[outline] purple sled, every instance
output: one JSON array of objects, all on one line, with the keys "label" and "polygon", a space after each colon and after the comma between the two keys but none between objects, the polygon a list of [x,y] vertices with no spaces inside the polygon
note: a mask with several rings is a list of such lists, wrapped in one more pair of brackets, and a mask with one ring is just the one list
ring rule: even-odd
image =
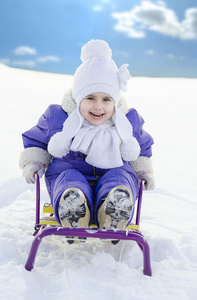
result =
[{"label": "purple sled", "polygon": [[[39,176],[36,176],[36,218],[34,238],[27,261],[25,265],[25,269],[29,271],[33,270],[35,260],[39,245],[44,237],[51,235],[68,236],[84,238],[96,238],[114,240],[131,240],[136,241],[142,251],[143,255],[143,271],[144,275],[152,276],[151,266],[150,261],[150,249],[147,241],[139,230],[134,229],[116,230],[103,230],[96,228],[65,228],[60,226],[44,226],[40,224],[40,181]],[[136,220],[135,225],[140,225],[140,219],[142,199],[143,187],[143,182],[141,182],[139,192],[137,205]]]}]

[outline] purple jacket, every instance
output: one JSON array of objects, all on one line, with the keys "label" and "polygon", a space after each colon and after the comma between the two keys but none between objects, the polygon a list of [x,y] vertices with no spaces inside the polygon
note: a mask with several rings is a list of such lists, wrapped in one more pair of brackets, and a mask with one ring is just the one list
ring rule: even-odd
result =
[{"label": "purple jacket", "polygon": [[[62,106],[58,105],[50,105],[44,114],[40,118],[36,126],[22,134],[24,147],[26,148],[33,147],[38,147],[42,149],[47,153],[47,148],[50,138],[57,132],[61,131],[63,127],[64,122],[69,115],[63,110]],[[68,155],[62,158],[53,158],[46,172],[46,178],[50,180],[51,177],[59,175],[63,171],[69,168],[75,168],[84,174],[88,180],[95,180],[95,174],[99,175],[103,175],[106,171],[106,170],[95,168],[85,162],[85,155],[81,153],[77,152],[70,152]],[[144,120],[137,112],[135,109],[131,109],[126,115],[133,127],[133,135],[137,140],[139,144],[141,149],[140,156],[148,157],[152,157],[152,152],[151,147],[153,144],[153,140],[151,136],[145,131],[143,129]],[[131,166],[128,162],[124,162],[123,168],[131,170]]]}]

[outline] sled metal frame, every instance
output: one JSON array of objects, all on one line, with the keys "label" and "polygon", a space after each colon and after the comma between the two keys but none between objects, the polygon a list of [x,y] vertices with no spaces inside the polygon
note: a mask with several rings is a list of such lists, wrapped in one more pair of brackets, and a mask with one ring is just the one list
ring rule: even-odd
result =
[{"label": "sled metal frame", "polygon": [[[28,258],[25,265],[25,270],[30,271],[33,269],[36,256],[39,246],[43,238],[47,236],[53,235],[64,236],[68,237],[69,236],[83,238],[96,238],[114,240],[132,240],[136,242],[140,248],[143,254],[143,271],[144,275],[152,276],[151,266],[150,259],[150,249],[147,241],[143,235],[140,231],[136,229],[114,230],[103,230],[96,228],[65,228],[60,225],[52,226],[48,225],[44,225],[44,226],[40,224],[40,181],[39,176],[36,176],[36,216],[35,231],[33,235],[35,236],[29,254]],[[139,191],[136,216],[136,221],[134,225],[139,225],[140,221],[143,187],[143,182],[141,182]]]}]

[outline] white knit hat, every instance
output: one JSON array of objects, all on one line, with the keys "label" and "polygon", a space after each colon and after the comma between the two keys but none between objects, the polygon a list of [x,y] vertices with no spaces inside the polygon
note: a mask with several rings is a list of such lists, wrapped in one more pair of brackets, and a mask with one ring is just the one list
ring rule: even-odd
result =
[{"label": "white knit hat", "polygon": [[[121,110],[117,107],[120,97],[121,90],[126,91],[127,82],[130,77],[129,71],[127,70],[128,64],[124,64],[118,69],[115,63],[112,59],[112,52],[107,42],[99,40],[91,40],[81,48],[81,56],[82,64],[77,69],[74,76],[73,89],[72,91],[73,97],[77,105],[77,107],[69,116],[64,123],[62,131],[55,134],[51,139],[48,146],[48,150],[53,156],[62,157],[66,155],[70,150],[72,140],[82,127],[84,120],[83,116],[79,113],[79,108],[81,100],[91,93],[102,92],[109,94],[113,98],[115,105],[115,111],[112,117],[113,122],[115,126],[120,139],[121,139],[120,154],[123,159],[127,161],[132,161],[136,160],[140,152],[140,148],[138,142],[133,136],[133,129],[131,124]],[[122,162],[115,166],[122,166]],[[112,162],[112,168],[113,166],[113,160]]]},{"label": "white knit hat", "polygon": [[114,99],[116,106],[120,98],[120,91],[121,89],[125,90],[125,88],[127,81],[130,77],[129,71],[127,69],[128,64],[124,64],[119,70],[116,65],[112,58],[112,52],[107,42],[100,40],[91,40],[81,48],[81,57],[82,63],[77,69],[75,73],[73,87],[73,97],[78,105],[83,98],[92,93],[101,92],[107,93]]}]

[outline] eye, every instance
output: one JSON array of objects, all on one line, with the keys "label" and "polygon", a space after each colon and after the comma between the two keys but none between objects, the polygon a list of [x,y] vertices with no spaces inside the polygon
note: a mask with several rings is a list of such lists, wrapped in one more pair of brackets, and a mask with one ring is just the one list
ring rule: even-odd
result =
[{"label": "eye", "polygon": [[109,98],[104,98],[103,101],[106,102],[111,102],[111,99]]},{"label": "eye", "polygon": [[91,101],[94,100],[94,97],[87,97],[86,99]]}]

